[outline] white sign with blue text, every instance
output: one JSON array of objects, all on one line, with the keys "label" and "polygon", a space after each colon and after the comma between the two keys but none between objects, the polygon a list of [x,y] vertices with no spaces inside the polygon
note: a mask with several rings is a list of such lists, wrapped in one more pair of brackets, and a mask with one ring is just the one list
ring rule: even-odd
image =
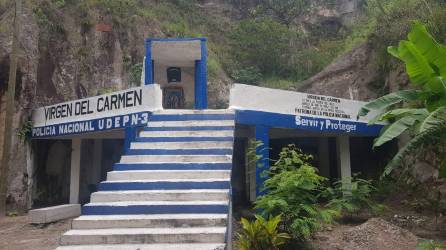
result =
[{"label": "white sign with blue text", "polygon": [[151,111],[161,109],[161,91],[158,85],[147,85],[93,97],[66,102],[44,107],[34,110],[32,119],[33,123],[32,138],[59,136],[86,133],[141,125],[147,123]]},{"label": "white sign with blue text", "polygon": [[370,113],[368,116],[357,119],[358,111],[367,103],[359,101],[333,97],[281,90],[260,87],[240,84],[234,84],[230,93],[230,104],[231,108],[238,110],[238,122],[250,124],[259,123],[272,127],[298,128],[307,130],[344,133],[350,133],[372,135],[378,134],[382,125],[370,126],[367,125],[368,121],[377,113]]}]

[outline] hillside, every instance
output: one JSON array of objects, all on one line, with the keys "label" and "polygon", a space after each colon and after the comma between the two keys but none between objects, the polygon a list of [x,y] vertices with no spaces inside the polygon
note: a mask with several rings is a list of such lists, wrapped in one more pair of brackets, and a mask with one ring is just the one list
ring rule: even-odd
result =
[{"label": "hillside", "polygon": [[[14,118],[15,130],[24,130],[31,112],[35,107],[99,94],[138,85],[144,53],[144,38],[149,37],[194,37],[203,36],[208,38],[209,103],[212,108],[226,107],[229,86],[233,81],[277,88],[294,89],[315,93],[365,100],[376,97],[391,90],[403,87],[407,81],[399,63],[387,56],[386,47],[405,37],[411,20],[419,19],[426,23],[436,36],[443,39],[446,32],[444,22],[446,8],[440,0],[381,1],[377,0],[320,0],[316,1],[300,0],[291,1],[271,0],[171,0],[167,1],[151,0],[83,0],[30,0],[25,3],[21,29],[20,50],[16,99],[18,104]],[[0,121],[4,120],[4,105],[9,66],[9,55],[11,48],[11,33],[14,10],[13,0],[0,0],[0,80],[1,110]],[[18,168],[10,172],[10,203],[23,207],[26,202],[26,191],[29,187],[24,154],[25,146],[18,137],[14,137],[13,160]]]}]

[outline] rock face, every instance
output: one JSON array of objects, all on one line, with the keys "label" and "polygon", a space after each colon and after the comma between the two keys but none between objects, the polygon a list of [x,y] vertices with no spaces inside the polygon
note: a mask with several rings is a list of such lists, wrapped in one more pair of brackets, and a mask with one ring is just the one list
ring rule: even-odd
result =
[{"label": "rock face", "polygon": [[305,81],[295,88],[296,90],[315,94],[328,95],[343,98],[359,100],[369,100],[378,97],[379,93],[379,89],[384,87],[385,79],[381,74],[378,66],[374,57],[373,48],[371,45],[366,43],[359,46],[347,53],[341,56],[319,73]]},{"label": "rock face", "polygon": [[[21,130],[23,126],[30,118],[32,110],[37,107],[100,94],[139,85],[140,74],[137,68],[141,66],[145,52],[144,41],[146,37],[168,37],[161,30],[162,23],[153,18],[146,18],[142,16],[130,16],[128,20],[117,22],[110,16],[103,16],[95,9],[88,11],[88,17],[84,17],[67,9],[54,9],[43,1],[39,7],[29,1],[23,7],[18,66],[18,73],[16,87],[16,102],[13,131]],[[14,167],[9,171],[8,184],[8,202],[11,210],[26,210],[31,204],[30,196],[33,184],[33,169],[26,169],[29,158],[30,142],[25,142],[13,133],[12,140],[12,148],[9,154]],[[13,1],[10,5],[0,5],[0,148],[0,156],[2,153],[5,107],[11,45],[14,14]],[[227,106],[230,80],[220,68],[216,76],[209,78],[209,107],[214,108]]]}]

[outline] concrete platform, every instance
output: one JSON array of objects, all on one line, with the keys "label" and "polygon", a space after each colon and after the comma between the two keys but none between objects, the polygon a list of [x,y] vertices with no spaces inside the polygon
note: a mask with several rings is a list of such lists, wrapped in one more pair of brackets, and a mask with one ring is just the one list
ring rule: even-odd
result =
[{"label": "concrete platform", "polygon": [[231,174],[231,170],[147,170],[139,171],[133,170],[135,171],[112,171],[107,173],[107,181],[117,181],[140,180],[151,180],[182,179],[229,179]]},{"label": "concrete platform", "polygon": [[134,228],[164,228],[187,227],[222,227],[226,226],[227,216],[226,214],[154,214],[150,215],[86,215],[76,218],[72,223],[72,229],[89,229]]},{"label": "concrete platform", "polygon": [[170,163],[174,162],[193,163],[232,163],[232,155],[122,155],[120,163]]},{"label": "concrete platform", "polygon": [[90,245],[68,246],[62,246],[57,248],[56,250],[89,250],[93,249],[98,250],[225,250],[225,244],[208,244],[192,243],[186,244],[182,244],[120,244],[98,245]]},{"label": "concrete platform", "polygon": [[145,143],[137,142],[132,142],[130,148],[131,149],[218,149],[223,148],[228,149],[232,149],[233,142],[208,142],[204,141],[202,142],[143,142]]},{"label": "concrete platform", "polygon": [[200,200],[214,201],[229,200],[229,190],[225,189],[198,189],[194,190],[188,189],[186,190],[138,190],[116,191],[103,191],[95,192],[91,194],[91,203],[110,202],[133,201],[177,201]]},{"label": "concrete platform", "polygon": [[148,123],[147,127],[180,127],[201,126],[235,126],[235,124],[234,120],[190,120],[188,121],[157,121],[159,122],[152,121]]},{"label": "concrete platform", "polygon": [[71,230],[63,235],[60,241],[61,245],[103,244],[132,244],[165,243],[219,243],[223,244],[225,240],[226,227],[195,227],[193,228],[143,228],[109,229],[97,229]]},{"label": "concrete platform", "polygon": [[60,220],[79,216],[81,213],[81,208],[80,204],[67,204],[63,205],[55,206],[38,209],[29,210],[28,215],[30,223],[36,224],[40,224],[54,222]]},{"label": "concrete platform", "polygon": [[228,137],[233,136],[234,132],[233,130],[207,130],[203,131],[141,131],[139,135],[141,137]]}]

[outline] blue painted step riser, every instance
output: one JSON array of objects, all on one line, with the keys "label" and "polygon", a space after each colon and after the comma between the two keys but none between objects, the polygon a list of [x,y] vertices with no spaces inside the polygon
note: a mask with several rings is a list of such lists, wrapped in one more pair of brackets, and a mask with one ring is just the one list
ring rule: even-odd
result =
[{"label": "blue painted step riser", "polygon": [[96,206],[82,206],[82,215],[110,215],[141,214],[164,214],[187,213],[218,213],[216,214],[224,213],[224,214],[228,213],[228,205],[140,205],[118,206],[105,206],[100,205]]},{"label": "blue painted step riser", "polygon": [[232,170],[232,164],[228,163],[201,163],[203,164],[197,163],[187,164],[183,163],[175,164],[169,164],[165,163],[161,164],[152,163],[146,164],[126,164],[118,163],[113,166],[113,171],[120,171],[143,170]]},{"label": "blue painted step riser", "polygon": [[207,141],[211,141],[209,142],[216,141],[233,141],[233,137],[139,137],[134,141],[139,142],[186,142]]},{"label": "blue painted step riser", "polygon": [[166,149],[130,149],[126,151],[126,155],[232,155],[232,149],[176,149],[172,150]]},{"label": "blue painted step riser", "polygon": [[157,115],[155,114],[150,117],[149,122],[152,121],[178,121],[199,120],[234,120],[236,115],[232,114],[183,114],[163,115]]},{"label": "blue painted step riser", "polygon": [[135,183],[131,182],[109,183],[100,183],[98,187],[98,191],[117,191],[122,190],[120,191],[131,190],[165,190],[188,189],[229,189],[230,185],[229,181],[216,181],[214,182],[143,182]]},{"label": "blue painted step riser", "polygon": [[203,131],[214,130],[219,131],[230,130],[234,130],[234,127],[232,126],[190,126],[188,127],[146,127],[145,126],[144,131]]}]

